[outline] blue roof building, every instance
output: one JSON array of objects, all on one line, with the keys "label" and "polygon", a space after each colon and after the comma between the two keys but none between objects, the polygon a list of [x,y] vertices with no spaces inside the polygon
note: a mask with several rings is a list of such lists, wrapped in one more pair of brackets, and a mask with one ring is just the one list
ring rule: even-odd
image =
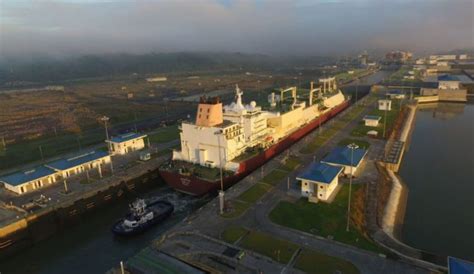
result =
[{"label": "blue roof building", "polygon": [[[353,155],[351,149],[345,146],[341,146],[335,148],[325,157],[321,161],[321,162],[337,166],[344,167],[344,174],[351,174],[351,165],[352,167],[352,175],[354,175],[358,167],[359,167],[367,153],[367,149],[359,148],[353,150]],[[351,153],[352,155],[352,166],[351,163]]]},{"label": "blue roof building", "polygon": [[452,257],[448,257],[448,274],[470,274],[474,273],[474,263],[472,262],[467,261]]},{"label": "blue roof building", "polygon": [[438,76],[438,81],[460,81],[459,78],[453,75],[440,75],[442,76]]},{"label": "blue roof building", "polygon": [[133,133],[129,133],[113,137],[109,142],[109,149],[112,154],[119,154],[123,155],[131,152],[145,148],[145,144],[144,139],[148,135],[131,132]]},{"label": "blue roof building", "polygon": [[302,196],[308,197],[309,202],[316,202],[320,200],[324,201],[328,201],[334,197],[333,193],[337,190],[338,182],[338,177],[341,173],[343,171],[343,167],[334,166],[324,163],[311,163],[310,166],[297,176],[297,180],[301,181],[301,192]]},{"label": "blue roof building", "polygon": [[30,170],[22,171],[14,173],[1,177],[0,178],[0,182],[3,182],[6,188],[19,194],[22,194],[44,186],[46,184],[50,184],[55,182],[55,177],[56,171],[50,168],[43,166],[38,166]]},{"label": "blue roof building", "polygon": [[100,165],[104,164],[112,162],[111,161],[109,153],[105,151],[88,151],[90,152],[83,153],[73,157],[68,158],[55,161],[47,164],[46,166],[53,169],[57,171],[61,171],[64,178],[68,177],[75,174],[85,171],[87,169],[91,169],[97,167],[99,170],[100,175],[101,173]]},{"label": "blue roof building", "polygon": [[142,139],[146,137],[148,135],[136,133],[132,132],[133,133],[128,133],[121,135],[113,137],[112,137],[110,141],[116,143],[121,143],[136,139]]}]

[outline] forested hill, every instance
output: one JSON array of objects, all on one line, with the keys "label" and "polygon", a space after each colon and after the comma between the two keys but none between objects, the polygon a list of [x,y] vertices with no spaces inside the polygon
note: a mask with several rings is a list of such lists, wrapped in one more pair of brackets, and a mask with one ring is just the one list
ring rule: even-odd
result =
[{"label": "forested hill", "polygon": [[113,76],[130,75],[134,73],[141,75],[153,73],[169,73],[204,70],[229,70],[242,68],[247,70],[270,69],[280,66],[294,66],[323,61],[329,59],[320,57],[302,58],[276,58],[264,55],[233,53],[154,53],[139,55],[125,54],[103,55],[92,55],[58,60],[58,59],[45,58],[26,61],[3,61],[0,65],[0,84],[5,86],[5,83],[31,82],[42,83],[84,78]]}]

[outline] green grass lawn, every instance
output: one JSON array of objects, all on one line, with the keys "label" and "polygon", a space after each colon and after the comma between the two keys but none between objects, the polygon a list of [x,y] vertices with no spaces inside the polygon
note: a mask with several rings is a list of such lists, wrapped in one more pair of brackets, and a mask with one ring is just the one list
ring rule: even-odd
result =
[{"label": "green grass lawn", "polygon": [[352,139],[347,138],[342,140],[337,144],[340,146],[346,146],[350,144],[354,143],[361,148],[367,149],[370,147],[370,143],[366,141],[362,140]]},{"label": "green grass lawn", "polygon": [[251,187],[247,190],[241,194],[239,195],[238,199],[245,202],[250,203],[254,203],[258,200],[266,193],[272,188],[270,185],[262,183],[257,183]]},{"label": "green grass lawn", "polygon": [[374,115],[382,117],[377,127],[371,127],[365,126],[364,121],[359,121],[358,125],[351,133],[352,136],[360,137],[367,136],[367,132],[371,130],[375,130],[378,132],[378,136],[381,137],[383,136],[383,127],[385,119],[384,120],[385,112],[387,113],[386,122],[386,133],[392,128],[400,113],[400,108],[401,100],[392,100],[392,111],[386,111],[375,109],[371,111],[368,115]]},{"label": "green grass lawn", "polygon": [[347,261],[334,257],[330,256],[311,250],[307,249],[303,249],[296,259],[294,267],[307,273],[322,274],[331,274],[335,273],[348,274],[355,274],[360,273],[358,269],[351,263]]},{"label": "green grass lawn", "polygon": [[277,169],[275,169],[265,176],[261,181],[268,184],[273,185],[274,185],[280,182],[288,173],[288,171]]},{"label": "green grass lawn", "polygon": [[241,216],[251,205],[249,203],[237,200],[230,200],[230,208],[222,215],[221,216],[225,218],[235,218]]},{"label": "green grass lawn", "polygon": [[84,135],[64,134],[56,136],[51,136],[7,145],[5,150],[0,155],[0,169],[8,168],[36,161],[41,160],[40,145],[44,159],[46,159],[70,152],[80,152],[80,148],[85,149],[89,146],[102,143],[105,148],[105,132],[101,131],[96,132],[88,133]]},{"label": "green grass lawn", "polygon": [[[300,199],[297,203],[292,203],[285,201],[281,201],[271,212],[269,216],[272,221],[278,224],[325,237],[332,236],[334,240],[376,252],[382,251],[377,245],[370,240],[366,238],[358,231],[353,226],[348,233],[346,230],[348,190],[348,185],[344,185],[331,204],[321,203],[310,203],[304,198]],[[353,185],[353,195],[361,185]]]},{"label": "green grass lawn", "polygon": [[169,142],[173,140],[179,139],[179,130],[177,125],[172,125],[174,126],[170,126],[163,128],[159,129],[156,133],[149,135],[150,141],[152,143],[165,143]]},{"label": "green grass lawn", "polygon": [[[360,115],[365,108],[362,106],[358,105],[356,106],[352,106],[346,114],[342,117],[335,121],[330,125],[325,127],[323,126],[322,132],[315,137],[311,142],[302,148],[301,148],[300,152],[305,154],[309,154],[313,153],[318,149],[338,132],[346,126],[353,120]],[[374,96],[368,95],[369,97],[368,101],[373,103],[374,99],[373,100]]]},{"label": "green grass lawn", "polygon": [[339,81],[346,81],[352,79],[353,79],[358,76],[366,72],[368,70],[364,69],[353,69],[352,71],[355,73],[351,74],[350,74],[347,72],[340,73],[335,75],[336,79]]},{"label": "green grass lawn", "polygon": [[221,238],[225,241],[232,244],[249,232],[248,230],[242,227],[238,226],[231,226],[227,228],[221,233]]},{"label": "green grass lawn", "polygon": [[256,252],[269,257],[278,262],[282,263],[287,264],[296,250],[299,248],[296,244],[279,239],[272,236],[268,234],[256,231],[251,231],[241,240],[240,245],[245,248]]},{"label": "green grass lawn", "polygon": [[287,158],[284,164],[283,164],[281,169],[289,171],[293,171],[294,170],[302,163],[300,161],[297,157],[293,156],[292,156]]}]

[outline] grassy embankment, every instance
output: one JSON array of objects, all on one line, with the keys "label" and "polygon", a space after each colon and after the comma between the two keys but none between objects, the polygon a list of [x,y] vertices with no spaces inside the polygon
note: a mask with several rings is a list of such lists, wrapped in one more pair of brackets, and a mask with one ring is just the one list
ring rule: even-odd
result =
[{"label": "grassy embankment", "polygon": [[341,82],[345,82],[356,78],[362,75],[368,71],[365,69],[354,69],[352,74],[348,74],[350,73],[348,71],[341,73],[335,75],[337,81]]},{"label": "grassy embankment", "polygon": [[[345,127],[356,118],[364,111],[366,107],[359,105],[355,105],[350,108],[346,114],[342,117],[336,118],[337,119],[330,124],[323,127],[320,134],[319,134],[305,146],[299,151],[305,154],[309,154],[313,153],[331,138],[338,132]],[[371,105],[377,100],[377,96],[369,94],[367,100],[367,104]]]},{"label": "grassy embankment", "polygon": [[392,100],[392,107],[391,111],[387,111],[376,109],[374,109],[367,114],[369,115],[380,116],[381,118],[377,127],[371,127],[365,126],[365,122],[361,120],[358,125],[351,133],[352,136],[358,137],[362,137],[367,136],[367,132],[373,130],[377,131],[379,137],[383,137],[384,117],[387,113],[386,120],[386,133],[390,131],[394,124],[400,112],[400,108],[401,100]]},{"label": "grassy embankment", "polygon": [[224,213],[223,217],[228,218],[234,218],[240,216],[257,201],[265,194],[269,191],[278,183],[284,178],[293,170],[299,166],[300,162],[296,157],[289,157],[284,164],[280,165],[279,168],[273,170],[258,182],[242,193],[236,198],[230,201],[232,206],[228,212]]},{"label": "grassy embankment", "polygon": [[265,233],[247,229],[239,226],[231,226],[224,230],[221,235],[222,239],[230,243],[234,243],[240,239],[239,245],[244,248],[248,249],[266,256],[274,260],[283,264],[287,264],[298,249],[302,249],[295,259],[294,267],[307,273],[335,273],[335,271],[340,271],[340,273],[360,273],[352,263],[335,257],[329,256],[313,250],[302,247],[294,243],[283,240]]},{"label": "grassy embankment", "polygon": [[[346,231],[347,212],[349,185],[344,185],[331,204],[321,203],[309,203],[306,199],[302,198],[295,203],[285,201],[281,201],[271,212],[269,216],[272,222],[288,227],[324,237],[331,237],[336,241],[351,245],[371,251],[376,252],[384,251],[372,241],[363,235],[363,231],[352,225],[354,223],[352,220],[359,217],[351,214],[351,227],[349,232]],[[361,185],[353,185],[353,196],[362,195],[364,191]],[[354,198],[351,203],[354,213],[356,199]]]},{"label": "grassy embankment", "polygon": [[[398,81],[405,82],[417,82],[421,81],[422,77],[422,73],[418,70],[414,70],[412,66],[403,66],[398,70],[392,74],[390,76],[387,80],[388,81],[393,81],[400,82]],[[415,79],[404,79],[404,76],[412,76],[408,74],[412,69],[414,72]]]}]

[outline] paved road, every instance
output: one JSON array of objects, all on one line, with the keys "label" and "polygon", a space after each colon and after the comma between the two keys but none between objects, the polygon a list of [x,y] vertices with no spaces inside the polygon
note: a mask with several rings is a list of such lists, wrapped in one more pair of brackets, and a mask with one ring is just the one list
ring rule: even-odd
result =
[{"label": "paved road", "polygon": [[[268,218],[268,214],[280,200],[293,200],[297,199],[287,193],[286,177],[242,216],[234,219],[221,218],[218,214],[218,202],[216,198],[198,211],[173,231],[195,231],[218,239],[221,233],[229,226],[236,225],[267,232],[274,236],[288,240],[332,256],[338,257],[349,261],[356,265],[363,273],[426,273],[426,271],[405,263],[383,258],[377,254],[339,243],[320,237],[299,231],[282,227],[273,223]],[[291,147],[290,153],[299,157],[303,164],[300,170],[309,164],[313,159],[313,155],[319,160],[342,139],[347,137],[351,130],[355,127],[362,116],[366,114],[367,110],[360,115],[313,154],[307,155],[299,153],[299,149],[318,134],[318,129]],[[284,156],[280,155],[267,163],[261,169],[257,170],[226,192],[227,199],[234,198],[257,182],[261,177],[279,166],[280,162]],[[374,165],[374,160],[378,158],[383,148],[384,142],[379,140],[368,140],[371,144],[370,151],[364,171],[364,175],[356,179],[353,183],[366,182],[376,179],[377,174]],[[277,263],[282,271],[293,272],[296,270]],[[293,171],[288,175],[293,179],[298,171]],[[202,251],[206,251],[205,246]]]}]

